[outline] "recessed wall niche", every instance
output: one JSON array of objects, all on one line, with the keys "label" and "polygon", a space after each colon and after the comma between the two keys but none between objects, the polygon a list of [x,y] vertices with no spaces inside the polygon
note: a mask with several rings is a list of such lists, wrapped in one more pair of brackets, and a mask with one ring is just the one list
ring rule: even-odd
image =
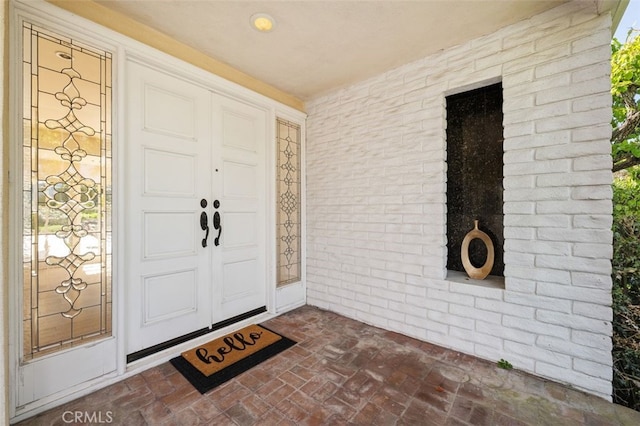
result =
[{"label": "recessed wall niche", "polygon": [[[474,220],[479,220],[479,229],[489,235],[494,245],[495,259],[490,275],[504,276],[503,242],[503,141],[502,84],[500,83],[446,97],[447,121],[447,243],[448,254],[447,269],[454,271],[465,272],[462,262],[460,250],[465,235],[474,228]],[[474,267],[480,267],[486,262],[487,250],[482,240],[474,239],[469,246],[469,258]]]}]

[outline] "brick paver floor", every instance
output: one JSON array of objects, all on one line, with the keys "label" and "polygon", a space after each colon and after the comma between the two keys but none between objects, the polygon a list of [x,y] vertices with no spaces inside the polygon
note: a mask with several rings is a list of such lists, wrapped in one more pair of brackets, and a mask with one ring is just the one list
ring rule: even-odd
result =
[{"label": "brick paver floor", "polygon": [[321,309],[305,306],[269,321],[264,325],[297,341],[297,345],[201,396],[168,362],[103,389],[24,421],[19,425],[68,425],[71,412],[100,413],[103,423],[132,426],[141,425],[491,425],[640,425],[640,413],[556,383],[513,370],[500,369],[495,364],[398,334],[370,326]]}]

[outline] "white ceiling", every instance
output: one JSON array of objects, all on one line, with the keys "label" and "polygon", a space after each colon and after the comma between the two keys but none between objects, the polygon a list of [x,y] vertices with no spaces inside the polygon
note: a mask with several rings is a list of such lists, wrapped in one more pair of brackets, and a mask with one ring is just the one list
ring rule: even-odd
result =
[{"label": "white ceiling", "polygon": [[[536,0],[504,0],[318,1],[307,0],[289,1],[147,0],[97,0],[100,4],[130,17],[210,56],[304,101],[321,94],[375,75],[442,49],[494,31],[508,24],[522,20],[560,4],[563,0],[546,1]],[[259,12],[269,13],[278,22],[271,33],[260,33],[250,27],[250,15]]]}]

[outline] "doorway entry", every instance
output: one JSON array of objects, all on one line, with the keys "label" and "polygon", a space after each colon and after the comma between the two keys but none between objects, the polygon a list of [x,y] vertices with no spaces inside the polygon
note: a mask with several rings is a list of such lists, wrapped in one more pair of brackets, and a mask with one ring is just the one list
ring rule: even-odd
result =
[{"label": "doorway entry", "polygon": [[262,109],[213,92],[193,82],[129,59],[126,65],[126,104],[128,109],[126,127],[125,157],[126,213],[125,246],[127,251],[125,284],[127,328],[126,354],[138,353],[208,328],[212,325],[265,307],[267,278],[266,255],[267,247],[266,204],[267,180],[265,163],[267,139],[267,113]]}]

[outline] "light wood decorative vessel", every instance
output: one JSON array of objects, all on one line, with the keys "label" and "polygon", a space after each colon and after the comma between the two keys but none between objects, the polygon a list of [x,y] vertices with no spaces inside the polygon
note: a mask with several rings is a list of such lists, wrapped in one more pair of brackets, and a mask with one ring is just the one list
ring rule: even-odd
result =
[{"label": "light wood decorative vessel", "polygon": [[[474,229],[467,233],[462,243],[461,250],[461,255],[463,266],[470,278],[481,280],[488,276],[494,264],[494,246],[489,236],[478,228],[479,221],[474,219]],[[487,257],[483,266],[477,269],[471,262],[469,258],[469,248],[470,242],[476,238],[481,240],[485,245],[487,249]]]}]

